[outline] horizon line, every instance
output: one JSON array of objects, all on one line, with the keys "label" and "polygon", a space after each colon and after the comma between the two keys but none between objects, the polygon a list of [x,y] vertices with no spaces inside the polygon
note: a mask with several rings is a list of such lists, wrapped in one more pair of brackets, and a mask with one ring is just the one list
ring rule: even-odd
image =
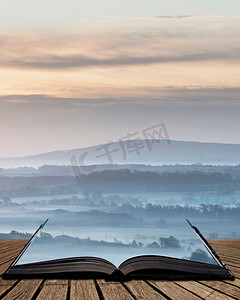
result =
[{"label": "horizon line", "polygon": [[[112,143],[117,143],[120,141],[112,141],[114,142],[109,142],[91,145],[82,147],[63,149],[50,150],[48,151],[32,154],[28,154],[21,156],[10,156],[0,157],[0,160],[17,159],[35,156],[42,155],[55,152],[65,152],[82,149],[94,147],[96,147]],[[234,143],[218,142],[200,141],[190,140],[186,140],[166,139],[143,139],[139,138],[141,139],[127,139],[130,141],[137,141],[154,140],[166,141],[177,142],[192,143],[211,144],[230,145],[240,146],[240,143]]]}]

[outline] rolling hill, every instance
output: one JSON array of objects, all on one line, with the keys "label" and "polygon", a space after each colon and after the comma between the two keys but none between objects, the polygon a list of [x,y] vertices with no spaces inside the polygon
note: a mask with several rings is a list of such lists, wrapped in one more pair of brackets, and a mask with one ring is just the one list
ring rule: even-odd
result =
[{"label": "rolling hill", "polygon": [[154,165],[177,164],[194,164],[198,163],[216,165],[236,165],[240,164],[240,144],[231,144],[211,143],[184,141],[167,141],[161,140],[160,142],[156,140],[133,140],[123,144],[116,142],[109,144],[104,144],[83,148],[67,150],[62,150],[22,157],[0,158],[0,168],[25,167],[39,167],[43,165],[70,165],[73,161],[77,164],[83,165],[100,164],[107,164],[111,163],[118,164],[137,164]]}]

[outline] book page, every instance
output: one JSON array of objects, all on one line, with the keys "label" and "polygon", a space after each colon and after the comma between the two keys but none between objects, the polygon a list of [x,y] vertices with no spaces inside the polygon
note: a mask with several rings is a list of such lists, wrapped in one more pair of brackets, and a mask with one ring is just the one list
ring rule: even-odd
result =
[{"label": "book page", "polygon": [[[162,219],[154,224],[144,224],[143,222],[130,225],[114,226],[105,225],[99,226],[85,226],[73,228],[65,228],[64,233],[60,231],[51,219],[40,234],[19,261],[17,265],[28,263],[72,257],[91,256],[103,258],[108,260],[117,266],[130,257],[142,255],[158,255],[196,261],[215,264],[215,262],[191,227],[187,223],[185,219],[172,220],[168,217],[167,221]],[[93,215],[87,220],[93,223],[98,221]],[[113,219],[115,214],[108,213]]]}]

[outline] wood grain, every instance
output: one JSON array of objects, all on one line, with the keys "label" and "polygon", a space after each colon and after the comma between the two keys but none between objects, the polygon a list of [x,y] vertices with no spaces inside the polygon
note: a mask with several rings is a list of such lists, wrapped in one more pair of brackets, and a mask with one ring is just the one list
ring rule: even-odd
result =
[{"label": "wood grain", "polygon": [[9,261],[9,260],[18,256],[20,251],[15,249],[11,250],[7,251],[9,252],[1,253],[2,254],[0,258],[0,264],[5,263],[3,262]]},{"label": "wood grain", "polygon": [[199,282],[209,287],[219,291],[225,293],[230,296],[234,297],[238,299],[240,299],[240,289],[239,287],[235,287],[225,282],[219,281],[201,281]]},{"label": "wood grain", "polygon": [[8,280],[0,279],[0,297],[9,290],[10,290],[13,285],[18,281],[16,280]]},{"label": "wood grain", "polygon": [[12,259],[0,265],[0,276],[3,275],[10,265],[14,259]]},{"label": "wood grain", "polygon": [[93,280],[73,280],[71,281],[70,300],[77,300],[79,299],[84,300],[99,299],[97,291]]},{"label": "wood grain", "polygon": [[233,273],[236,278],[240,279],[240,272],[239,268],[234,267],[232,266],[228,266],[227,264],[227,268]]},{"label": "wood grain", "polygon": [[37,298],[37,300],[50,300],[54,299],[61,300],[65,300],[67,299],[68,285],[68,280],[46,280]]},{"label": "wood grain", "polygon": [[28,279],[30,280],[21,280],[6,296],[2,299],[7,300],[11,300],[15,299],[20,300],[31,300],[34,295],[42,282],[42,280],[34,280]]},{"label": "wood grain", "polygon": [[190,291],[203,298],[203,299],[212,300],[230,300],[234,299],[225,295],[220,292],[216,291],[209,287],[205,286],[200,283],[193,281],[179,281],[175,283],[183,287],[189,291]]},{"label": "wood grain", "polygon": [[97,280],[97,282],[100,288],[104,298],[104,300],[110,300],[114,299],[125,300],[133,300],[133,298],[124,287],[120,282],[108,282],[104,280]]},{"label": "wood grain", "polygon": [[223,281],[225,282],[232,285],[236,286],[240,288],[240,279],[235,278],[233,281]]},{"label": "wood grain", "polygon": [[28,240],[1,240],[0,246],[1,252],[8,251],[9,249],[13,249],[17,247],[18,248],[22,248],[26,245],[27,241]]},{"label": "wood grain", "polygon": [[134,294],[137,299],[148,300],[153,300],[168,299],[159,293],[157,292],[145,282],[143,281],[131,280],[133,281],[127,282],[125,283],[129,290]]},{"label": "wood grain", "polygon": [[167,281],[150,281],[150,283],[156,287],[162,292],[169,297],[174,300],[183,300],[190,299],[192,300],[201,299],[200,297],[196,296],[190,292],[187,291],[173,282]]}]

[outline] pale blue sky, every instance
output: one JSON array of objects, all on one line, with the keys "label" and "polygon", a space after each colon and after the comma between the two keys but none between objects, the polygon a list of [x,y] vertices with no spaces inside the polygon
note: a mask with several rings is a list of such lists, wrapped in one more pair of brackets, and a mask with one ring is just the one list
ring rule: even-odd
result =
[{"label": "pale blue sky", "polygon": [[0,0],[0,25],[5,27],[30,26],[35,27],[64,26],[76,26],[80,24],[83,18],[90,18],[106,16],[167,16],[190,15],[223,15],[234,16],[239,15],[240,7],[240,0],[170,0],[166,1],[160,0],[123,0],[119,1],[113,0],[51,0]]}]

